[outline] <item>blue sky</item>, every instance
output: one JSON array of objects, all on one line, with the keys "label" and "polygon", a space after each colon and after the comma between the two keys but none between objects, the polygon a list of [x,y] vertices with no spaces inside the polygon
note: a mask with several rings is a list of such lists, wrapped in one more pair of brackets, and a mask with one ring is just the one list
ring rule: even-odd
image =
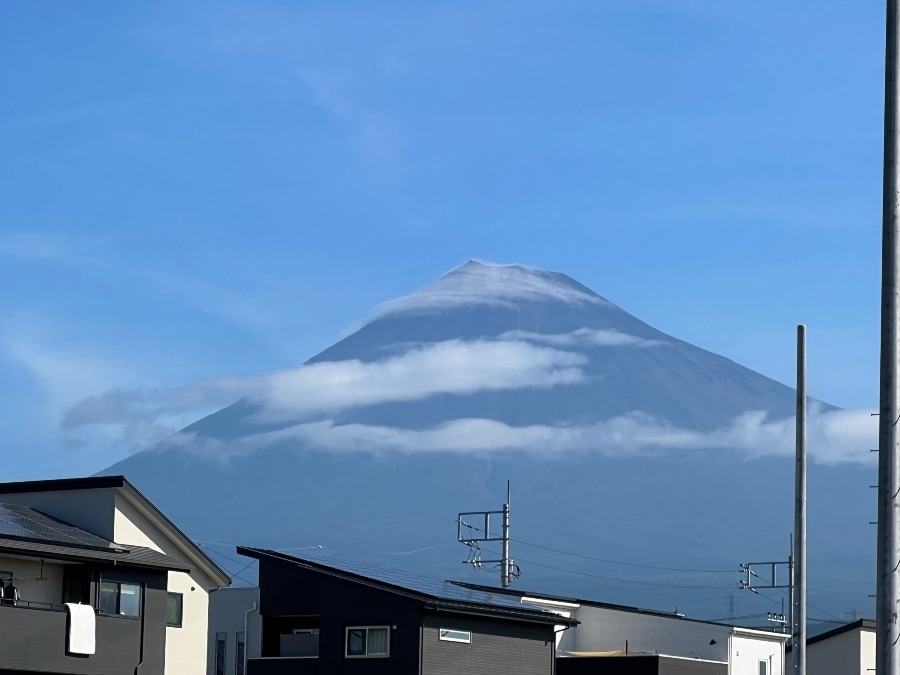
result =
[{"label": "blue sky", "polygon": [[6,4],[0,26],[0,272],[0,420],[9,480],[93,473],[129,451],[122,440],[75,442],[59,422],[78,401],[113,390],[180,386],[223,376],[250,376],[296,365],[326,347],[382,301],[408,293],[469,258],[521,263],[568,274],[661,330],[792,384],[796,323],[809,324],[810,392],[843,408],[877,406],[884,7],[859,2],[730,3],[681,0],[585,2],[418,2]]}]

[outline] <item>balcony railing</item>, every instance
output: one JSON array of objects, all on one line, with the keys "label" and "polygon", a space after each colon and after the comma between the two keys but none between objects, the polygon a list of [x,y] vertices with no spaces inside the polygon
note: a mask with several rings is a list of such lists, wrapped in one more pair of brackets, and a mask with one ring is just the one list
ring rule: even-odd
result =
[{"label": "balcony railing", "polygon": [[247,675],[319,675],[320,671],[318,657],[270,657],[248,658],[247,663]]}]

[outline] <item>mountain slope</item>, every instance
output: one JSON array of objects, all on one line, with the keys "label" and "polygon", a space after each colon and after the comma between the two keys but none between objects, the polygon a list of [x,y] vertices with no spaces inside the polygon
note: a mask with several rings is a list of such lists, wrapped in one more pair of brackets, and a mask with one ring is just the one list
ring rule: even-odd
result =
[{"label": "mountain slope", "polygon": [[[470,261],[411,295],[382,305],[368,322],[297,369],[274,375],[266,387],[195,423],[165,443],[135,455],[103,472],[124,473],[196,537],[213,541],[285,548],[322,545],[332,555],[404,563],[445,576],[461,576],[466,549],[452,541],[457,511],[499,508],[507,479],[513,480],[514,555],[521,556],[525,586],[660,607],[670,603],[712,614],[738,578],[726,571],[751,558],[778,559],[785,552],[792,519],[792,461],[778,458],[749,459],[767,452],[767,443],[791,446],[790,423],[778,424],[793,414],[794,390],[731,361],[660,332],[563,274]],[[810,538],[810,548],[836,569],[862,565],[871,534],[864,530],[848,532],[841,543]],[[814,474],[830,495],[854,481],[864,486],[868,469],[815,467]],[[865,504],[847,510],[833,506],[811,518],[810,533],[867,517]],[[867,588],[841,587],[840,602],[863,604]],[[661,568],[680,567],[718,572],[680,572],[642,567],[648,561]],[[582,557],[557,554],[522,542],[581,553]]]}]

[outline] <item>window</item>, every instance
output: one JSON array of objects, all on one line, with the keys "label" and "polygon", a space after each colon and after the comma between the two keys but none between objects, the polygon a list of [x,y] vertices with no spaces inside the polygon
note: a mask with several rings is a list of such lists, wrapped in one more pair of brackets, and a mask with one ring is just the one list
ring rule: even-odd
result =
[{"label": "window", "polygon": [[389,657],[389,627],[351,627],[346,630],[346,657]]},{"label": "window", "polygon": [[223,632],[216,632],[216,639],[215,662],[215,675],[225,675],[226,638],[227,634]]},{"label": "window", "polygon": [[235,675],[244,675],[245,639],[245,632],[237,632],[236,635],[235,669]]},{"label": "window", "polygon": [[459,642],[466,643],[471,643],[471,632],[469,631],[456,630],[452,629],[445,629],[441,628],[439,631],[439,639],[445,641]]},{"label": "window", "polygon": [[101,613],[131,617],[139,617],[141,606],[141,587],[135,584],[101,581],[99,609]]},{"label": "window", "polygon": [[759,675],[768,675],[768,662],[765,660],[759,660]]},{"label": "window", "polygon": [[182,627],[183,611],[183,595],[179,593],[168,592],[166,602],[166,626]]}]

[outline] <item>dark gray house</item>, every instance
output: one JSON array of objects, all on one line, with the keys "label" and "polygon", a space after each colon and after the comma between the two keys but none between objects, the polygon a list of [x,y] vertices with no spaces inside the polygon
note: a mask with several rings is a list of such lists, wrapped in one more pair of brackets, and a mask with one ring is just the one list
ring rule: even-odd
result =
[{"label": "dark gray house", "polygon": [[239,546],[237,552],[259,560],[260,612],[262,619],[262,657],[247,660],[247,675],[354,673],[405,675],[479,674],[502,675],[554,675],[556,633],[578,623],[552,612],[522,606],[517,598],[474,590],[404,572],[374,566],[304,559],[267,550]]}]

